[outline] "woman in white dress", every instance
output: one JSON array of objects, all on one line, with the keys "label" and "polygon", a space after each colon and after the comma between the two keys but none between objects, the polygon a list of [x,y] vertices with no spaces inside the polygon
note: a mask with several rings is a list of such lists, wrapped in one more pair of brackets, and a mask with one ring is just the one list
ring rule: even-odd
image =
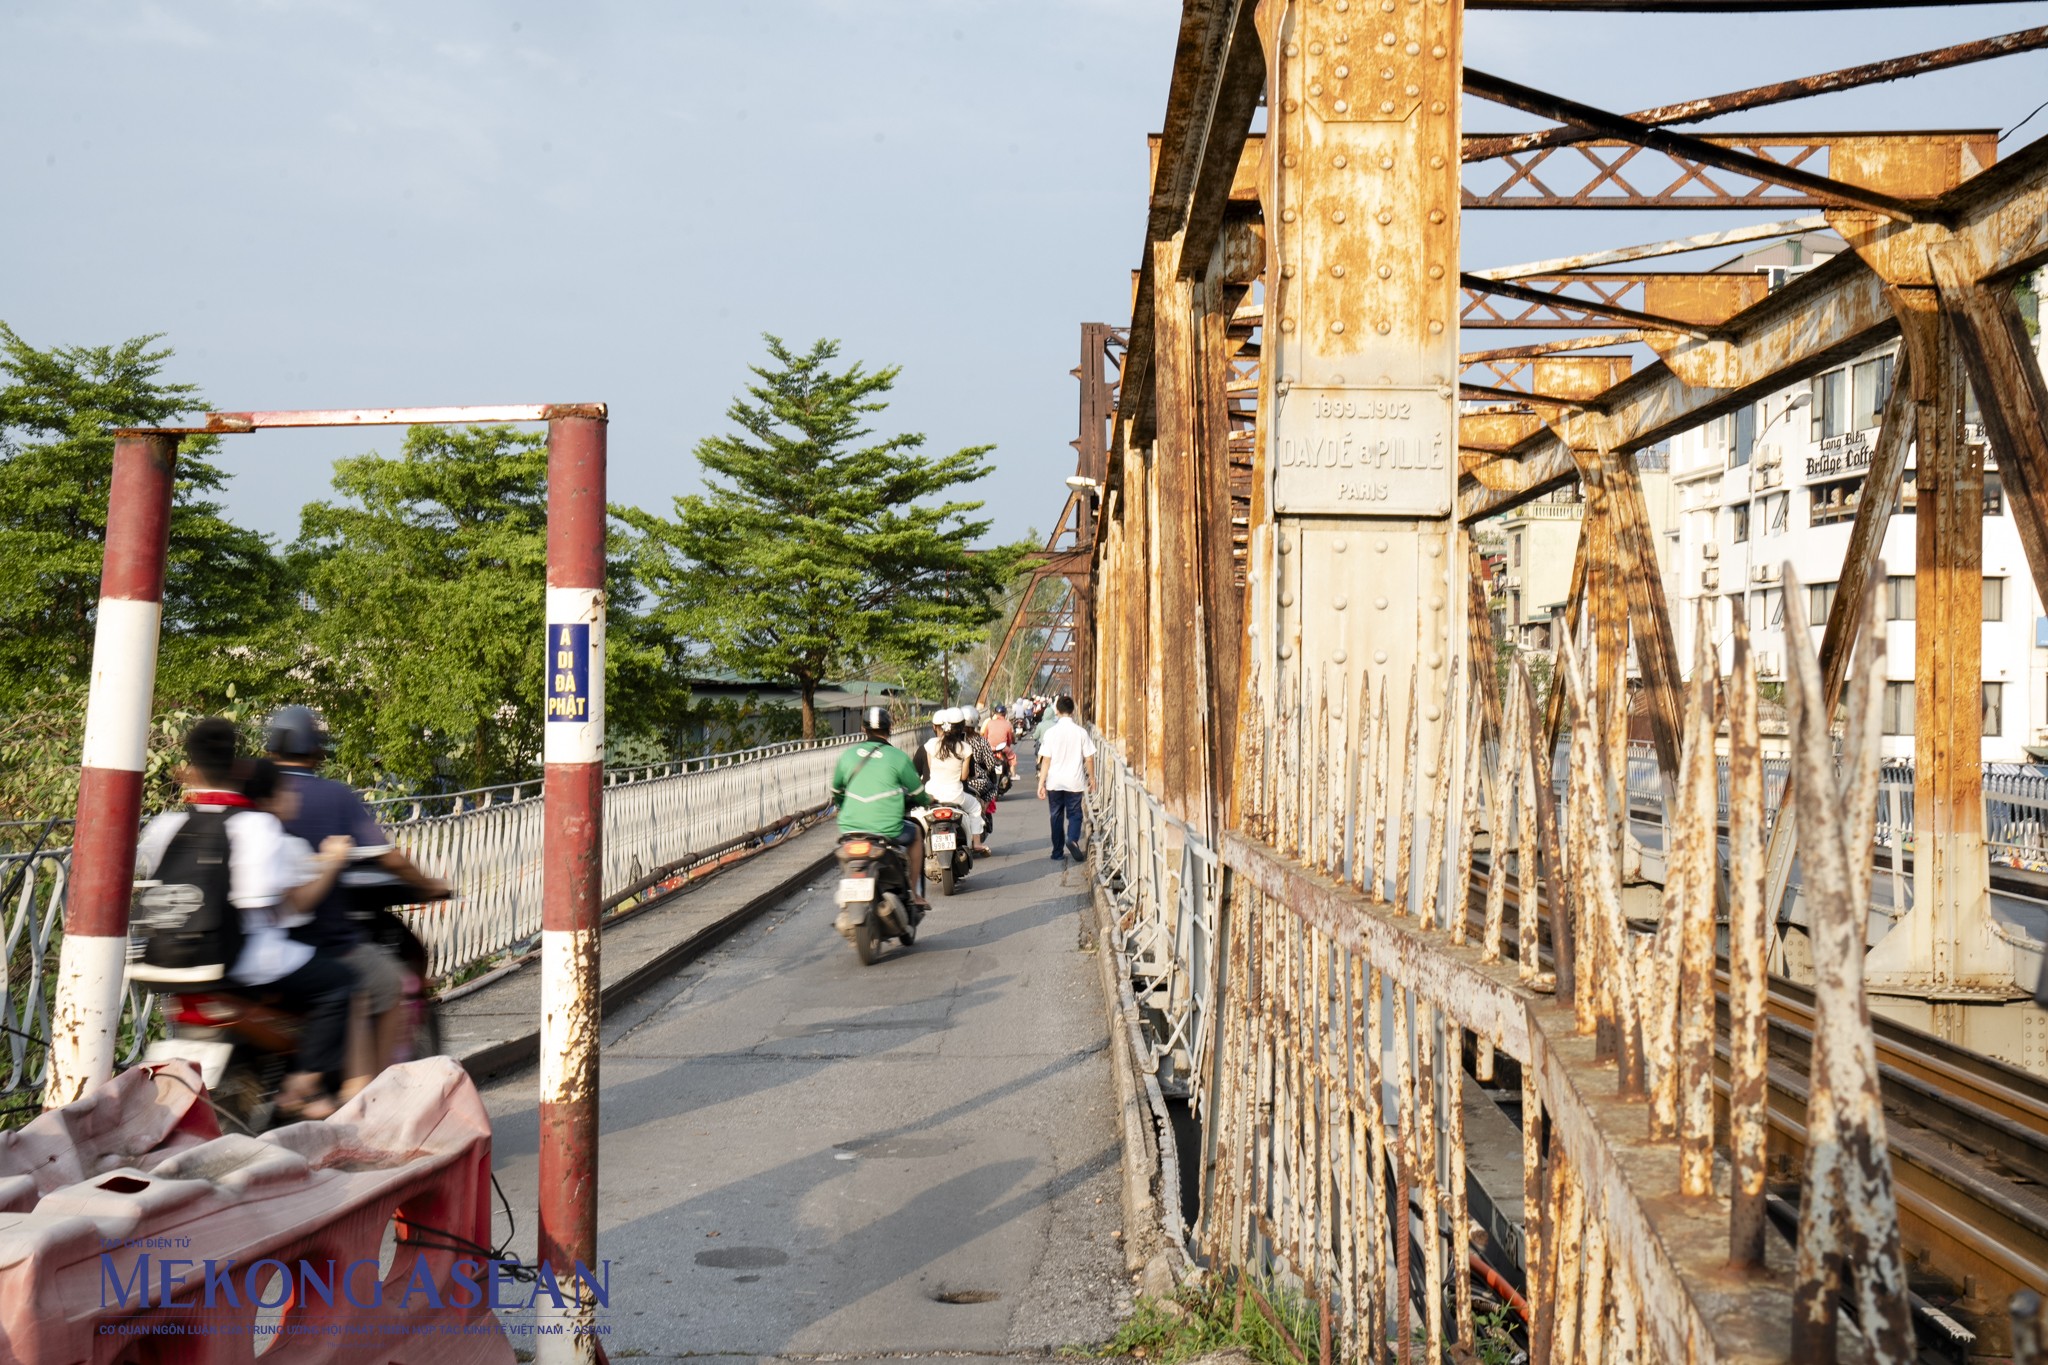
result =
[{"label": "woman in white dress", "polygon": [[929,771],[925,789],[935,802],[952,806],[960,811],[963,827],[969,838],[971,847],[980,847],[982,838],[983,819],[980,803],[969,796],[964,788],[973,754],[962,713],[958,708],[949,708],[934,715],[934,735],[923,745]]}]

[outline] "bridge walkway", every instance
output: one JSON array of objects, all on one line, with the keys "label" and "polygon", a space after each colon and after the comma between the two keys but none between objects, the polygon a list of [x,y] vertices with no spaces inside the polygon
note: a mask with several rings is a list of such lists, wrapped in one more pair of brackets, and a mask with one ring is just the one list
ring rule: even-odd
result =
[{"label": "bridge walkway", "polygon": [[[1021,790],[1002,805],[991,858],[926,920],[918,944],[864,969],[834,929],[830,870],[694,962],[615,1011],[603,1026],[599,1244],[612,1263],[609,1356],[1034,1353],[1107,1338],[1129,1303],[1120,1228],[1118,1127],[1097,964],[1079,945],[1088,890],[1084,871],[1051,862],[1043,807]],[[531,1069],[489,1083],[497,1171],[512,1209],[534,1208],[538,1130]],[[520,1226],[514,1251],[532,1256],[532,1228]]]}]

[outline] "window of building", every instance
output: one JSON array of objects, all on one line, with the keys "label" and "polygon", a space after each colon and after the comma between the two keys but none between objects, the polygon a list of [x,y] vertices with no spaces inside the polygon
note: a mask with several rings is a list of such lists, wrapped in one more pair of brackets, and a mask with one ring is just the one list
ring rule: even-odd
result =
[{"label": "window of building", "polygon": [[1738,543],[1748,541],[1750,534],[1750,507],[1746,502],[1729,507],[1731,534],[1731,540]]},{"label": "window of building", "polygon": [[1780,587],[1767,590],[1763,595],[1766,626],[1771,629],[1781,629],[1784,623],[1785,609],[1784,591]]},{"label": "window of building", "polygon": [[1902,513],[1911,514],[1915,512],[1917,500],[1917,469],[1909,468],[1903,474],[1897,510]]},{"label": "window of building", "polygon": [[1733,414],[1733,436],[1731,444],[1730,463],[1736,467],[1750,463],[1754,449],[1756,429],[1756,405],[1745,405]]},{"label": "window of building", "polygon": [[1983,687],[1982,734],[1986,737],[1998,737],[2003,735],[2003,682],[1984,682]]},{"label": "window of building", "polygon": [[1811,624],[1817,625],[1824,624],[1831,610],[1838,591],[1838,582],[1809,584],[1809,619]]},{"label": "window of building", "polygon": [[1511,539],[1511,566],[1518,567],[1522,565],[1522,548],[1523,542],[1521,533],[1517,532]]},{"label": "window of building", "polygon": [[2001,516],[2004,511],[2004,502],[2001,476],[1994,472],[1986,472],[1984,476],[1983,511],[1984,516]]},{"label": "window of building", "polygon": [[1510,591],[1509,596],[1509,611],[1511,621],[1518,626],[1523,622],[1521,602],[1522,596],[1519,591]]},{"label": "window of building", "polygon": [[1982,581],[1982,620],[1986,622],[2001,622],[2004,618],[2005,578],[1985,577]]},{"label": "window of building", "polygon": [[1783,534],[1788,527],[1790,492],[1780,492],[1767,495],[1763,500],[1767,526],[1767,534],[1776,535]]},{"label": "window of building", "polygon": [[1895,363],[1894,356],[1885,355],[1857,364],[1852,371],[1852,395],[1854,430],[1868,430],[1879,425],[1885,403],[1889,395]]},{"label": "window of building", "polygon": [[1916,579],[1912,576],[1891,575],[1887,577],[1885,588],[1885,599],[1887,620],[1916,620]]},{"label": "window of building", "polygon": [[1865,481],[1858,477],[1810,486],[1809,525],[1818,526],[1851,519],[1855,516]]},{"label": "window of building", "polygon": [[1885,686],[1882,707],[1882,730],[1885,735],[1908,736],[1914,734],[1914,684],[1910,682],[1888,682]]},{"label": "window of building", "polygon": [[1811,400],[1811,439],[1818,440],[1841,435],[1849,428],[1849,371],[1842,369],[1829,372],[1810,380]]}]

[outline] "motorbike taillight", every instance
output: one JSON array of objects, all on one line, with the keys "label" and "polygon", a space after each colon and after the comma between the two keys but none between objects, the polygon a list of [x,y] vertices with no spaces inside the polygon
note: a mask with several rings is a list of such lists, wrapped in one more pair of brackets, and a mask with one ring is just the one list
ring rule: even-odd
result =
[{"label": "motorbike taillight", "polygon": [[234,1002],[217,996],[202,994],[177,996],[178,1007],[172,1018],[173,1023],[199,1027],[215,1027],[239,1017],[240,1009]]},{"label": "motorbike taillight", "polygon": [[954,810],[946,808],[933,809],[931,818],[935,821],[950,821],[956,819],[957,815]]}]

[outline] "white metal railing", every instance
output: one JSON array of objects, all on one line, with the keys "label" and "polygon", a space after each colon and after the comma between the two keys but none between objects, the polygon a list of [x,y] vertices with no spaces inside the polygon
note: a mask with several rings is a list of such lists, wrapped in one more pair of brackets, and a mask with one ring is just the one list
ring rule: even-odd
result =
[{"label": "white metal railing", "polygon": [[[836,735],[607,773],[604,795],[605,836],[602,893],[608,905],[693,859],[823,810],[831,772],[849,738]],[[456,894],[439,905],[403,912],[430,952],[431,972],[439,978],[524,947],[540,933],[543,811],[539,781],[427,797],[379,798],[369,803],[414,862],[448,881]],[[40,1086],[70,856],[68,847],[0,853],[0,980],[1,1092]],[[118,1062],[130,1064],[146,1044],[154,996],[131,989],[124,1014]],[[928,732],[919,726],[898,736],[899,747],[911,748]]]}]

